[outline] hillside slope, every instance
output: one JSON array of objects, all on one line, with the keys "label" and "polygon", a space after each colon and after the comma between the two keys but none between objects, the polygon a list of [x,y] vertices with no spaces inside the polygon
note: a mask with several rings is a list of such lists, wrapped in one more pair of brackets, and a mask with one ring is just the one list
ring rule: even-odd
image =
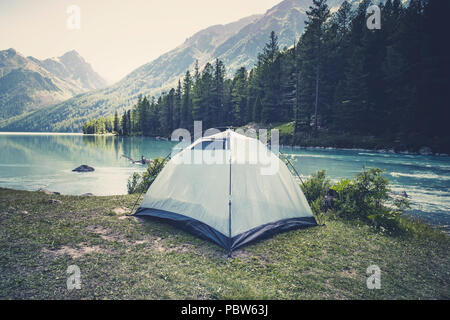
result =
[{"label": "hillside slope", "polygon": [[93,70],[92,66],[88,63],[74,50],[72,50],[59,57],[41,60],[31,57],[27,57],[29,58],[54,75],[70,83],[75,87],[78,87],[83,92],[102,88],[106,86],[107,84],[105,80]]},{"label": "hillside slope", "polygon": [[11,49],[0,51],[0,120],[22,115],[22,114],[69,99],[75,95],[94,89],[103,87],[107,84],[76,51],[69,52],[58,58],[47,59],[42,61],[32,57],[26,57],[12,48]]},{"label": "hillside slope", "polygon": [[[11,131],[46,131],[77,132],[81,131],[82,124],[89,118],[111,115],[117,110],[122,111],[131,107],[135,102],[138,95],[153,95],[157,96],[169,88],[176,86],[178,79],[182,77],[187,69],[192,70],[197,59],[201,67],[217,58],[222,59],[227,67],[228,76],[232,75],[237,69],[243,66],[249,68],[253,67],[257,59],[257,55],[262,49],[267,41],[272,30],[276,32],[279,38],[280,48],[289,47],[296,41],[303,31],[306,12],[311,4],[311,0],[285,0],[269,10],[263,15],[254,15],[226,25],[213,26],[199,32],[189,38],[180,46],[132,72],[121,81],[107,88],[87,93],[47,108],[6,121],[0,122],[0,129]],[[329,1],[329,5],[334,8],[344,1],[342,0]]]}]

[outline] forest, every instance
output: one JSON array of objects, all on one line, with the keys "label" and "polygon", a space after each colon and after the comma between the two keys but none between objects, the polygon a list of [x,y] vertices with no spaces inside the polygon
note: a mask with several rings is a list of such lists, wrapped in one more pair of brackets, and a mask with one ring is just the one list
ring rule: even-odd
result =
[{"label": "forest", "polygon": [[177,86],[157,97],[140,97],[132,109],[108,118],[91,119],[83,125],[83,133],[115,133],[121,135],[170,136],[173,130],[179,128],[193,129],[193,120],[203,120],[203,129],[228,126],[239,127],[252,123],[270,128],[281,127],[283,143],[303,145],[307,141],[339,147],[355,147],[369,141],[369,147],[415,149],[425,146],[449,153],[450,139],[447,128],[446,110],[449,100],[448,81],[450,55],[447,46],[441,45],[447,36],[446,31],[442,26],[450,9],[450,2],[437,0],[410,0],[407,6],[399,0],[388,0],[381,4],[381,30],[369,30],[367,26],[367,9],[371,4],[371,0],[364,0],[355,9],[346,1],[332,14],[325,0],[313,0],[305,22],[305,31],[298,41],[288,48],[279,48],[276,33],[272,32],[253,69],[240,68],[232,79],[226,79],[225,64],[218,59],[200,69],[197,64],[194,70],[188,70]]}]

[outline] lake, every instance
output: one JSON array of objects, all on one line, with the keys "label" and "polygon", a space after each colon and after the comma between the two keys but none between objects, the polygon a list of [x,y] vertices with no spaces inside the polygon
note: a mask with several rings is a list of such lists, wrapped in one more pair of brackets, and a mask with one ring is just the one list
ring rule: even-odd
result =
[{"label": "lake", "polygon": [[[138,160],[143,154],[146,158],[167,157],[175,143],[140,137],[90,136],[78,134],[48,134],[0,133],[0,187],[33,191],[42,188],[68,195],[79,195],[90,192],[98,196],[127,194],[126,182],[133,172],[145,170],[145,166],[130,163],[122,154]],[[377,167],[386,170],[386,177],[391,181],[393,191],[406,191],[412,201],[412,208],[409,213],[430,223],[438,225],[448,232],[450,223],[450,156],[429,156],[383,153],[360,150],[308,149],[287,147],[280,150],[285,154],[291,155],[291,161],[302,176],[306,177],[319,170],[324,169],[333,181],[344,178],[351,178],[363,168]],[[95,173],[75,173],[71,171],[83,163],[95,167]]]}]

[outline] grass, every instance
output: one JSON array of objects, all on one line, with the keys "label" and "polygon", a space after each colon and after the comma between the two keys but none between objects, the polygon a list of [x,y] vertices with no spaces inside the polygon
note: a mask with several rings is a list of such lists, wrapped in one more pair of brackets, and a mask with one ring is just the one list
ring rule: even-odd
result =
[{"label": "grass", "polygon": [[[0,299],[450,299],[450,279],[449,238],[416,237],[404,235],[395,237],[380,233],[365,225],[334,220],[327,221],[326,226],[288,232],[247,246],[233,254],[233,258],[227,258],[225,250],[164,223],[126,216],[137,196],[86,197],[51,195],[42,193],[0,189]],[[82,289],[69,291],[66,287],[67,267],[76,264],[81,270]],[[381,268],[381,290],[368,290],[366,284],[366,268],[375,264]]]}]

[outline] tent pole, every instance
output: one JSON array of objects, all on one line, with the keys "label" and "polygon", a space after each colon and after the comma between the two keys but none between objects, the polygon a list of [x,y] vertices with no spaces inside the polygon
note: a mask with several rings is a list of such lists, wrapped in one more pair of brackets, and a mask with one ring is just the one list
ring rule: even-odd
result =
[{"label": "tent pole", "polygon": [[[304,183],[301,177],[296,169],[292,164],[288,158],[286,157],[285,158],[288,163],[293,169],[295,173],[300,180],[303,186],[304,186]],[[279,151],[281,155],[285,156],[281,151]]]},{"label": "tent pole", "polygon": [[229,160],[229,197],[228,201],[229,213],[229,248],[228,257],[231,258],[232,254],[231,245],[232,240],[231,235],[232,237],[231,224],[231,209],[232,199],[231,201],[232,193],[231,181],[232,177],[232,165],[231,142],[230,135],[228,132],[227,136],[228,144],[228,148],[230,153]]}]

